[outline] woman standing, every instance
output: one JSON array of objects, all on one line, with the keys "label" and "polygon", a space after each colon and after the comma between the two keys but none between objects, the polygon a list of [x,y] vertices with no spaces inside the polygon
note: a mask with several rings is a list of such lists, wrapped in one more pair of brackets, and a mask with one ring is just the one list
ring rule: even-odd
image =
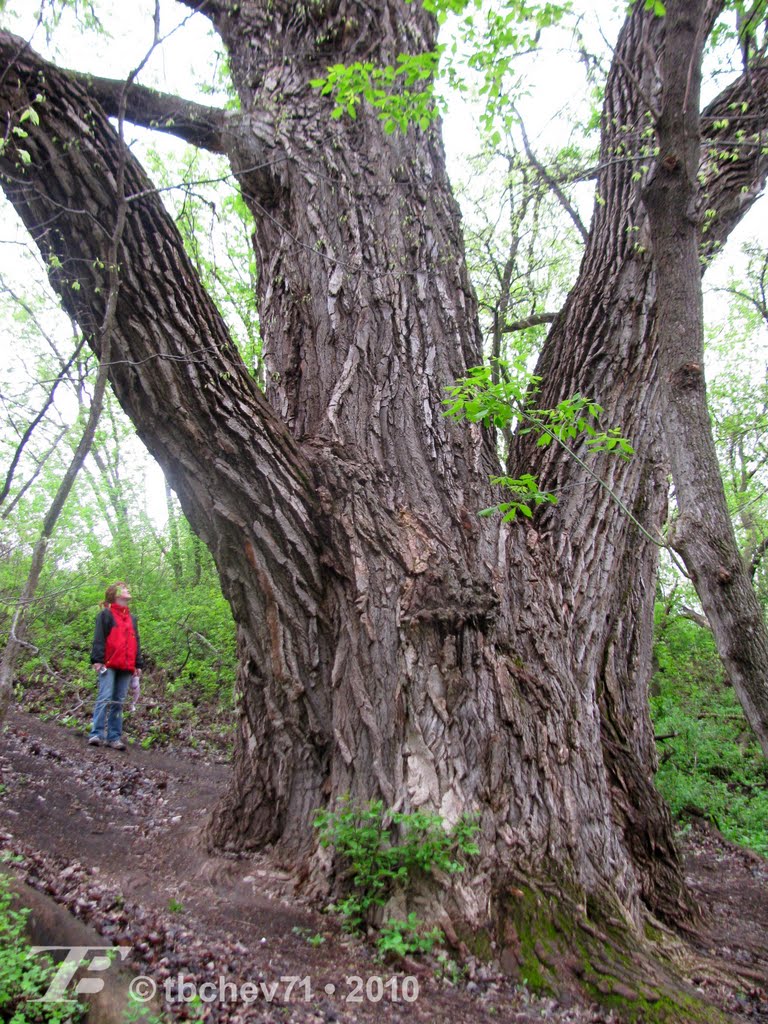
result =
[{"label": "woman standing", "polygon": [[88,741],[90,745],[99,746],[103,744],[114,749],[125,750],[125,744],[122,740],[122,718],[123,706],[133,675],[140,676],[143,663],[136,620],[129,610],[131,595],[129,586],[122,581],[107,587],[102,609],[97,617],[90,661],[98,674],[98,690],[91,731]]}]

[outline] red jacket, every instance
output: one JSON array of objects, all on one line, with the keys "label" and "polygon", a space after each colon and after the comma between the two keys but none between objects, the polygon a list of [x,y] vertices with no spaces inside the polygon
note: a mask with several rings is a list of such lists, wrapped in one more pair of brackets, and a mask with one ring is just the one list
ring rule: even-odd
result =
[{"label": "red jacket", "polygon": [[103,609],[97,617],[94,639],[91,655],[91,662],[124,671],[131,671],[143,667],[137,623],[127,607],[113,603],[108,609]]}]

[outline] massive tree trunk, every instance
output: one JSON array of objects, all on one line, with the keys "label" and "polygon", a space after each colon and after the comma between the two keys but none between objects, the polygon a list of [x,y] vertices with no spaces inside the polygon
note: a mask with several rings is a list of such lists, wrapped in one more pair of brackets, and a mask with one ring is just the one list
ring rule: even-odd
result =
[{"label": "massive tree trunk", "polygon": [[[274,844],[285,856],[313,861],[312,812],[347,792],[361,802],[377,795],[398,809],[431,808],[453,822],[463,811],[479,815],[482,856],[468,874],[433,896],[429,911],[452,930],[491,933],[512,961],[537,916],[557,917],[565,945],[595,933],[590,921],[611,921],[639,938],[643,907],[677,922],[692,914],[673,844],[669,818],[653,787],[654,749],[647,704],[656,548],[580,465],[559,450],[517,446],[513,458],[559,492],[560,503],[529,525],[504,527],[475,513],[494,501],[486,477],[499,468],[492,435],[442,418],[443,388],[481,360],[475,302],[464,265],[459,218],[447,181],[438,127],[388,138],[369,110],[352,122],[330,120],[329,104],[307,85],[317,66],[365,58],[391,64],[399,54],[433,47],[435,23],[418,5],[386,0],[309,5],[243,0],[203,5],[227,46],[244,114],[228,117],[186,106],[183,130],[227,152],[256,219],[260,314],[269,384],[266,400],[251,382],[148,179],[131,159],[127,168],[128,217],[119,262],[122,274],[111,377],[116,393],[170,479],[194,528],[211,548],[238,625],[240,707],[233,788],[210,826],[216,844],[239,849]],[[666,468],[660,445],[652,264],[644,243],[644,214],[630,164],[612,159],[619,125],[642,125],[664,23],[637,5],[620,40],[608,91],[601,196],[579,280],[547,343],[541,366],[545,403],[579,390],[597,398],[635,442],[639,454],[628,464],[604,460],[595,467],[650,535],[660,528],[666,505]],[[108,223],[116,200],[110,176],[120,146],[93,94],[110,110],[110,87],[60,73],[7,36],[0,38],[2,57],[15,66],[0,82],[0,108],[11,118],[41,89],[49,98],[23,144],[31,159],[22,163],[10,139],[0,161],[4,188],[52,265],[51,279],[86,332],[98,320],[103,301],[101,224]],[[732,204],[733,180],[720,196],[713,180],[710,203]],[[135,89],[133,115],[139,120],[152,103]],[[750,157],[739,167],[757,180],[765,168]]]}]

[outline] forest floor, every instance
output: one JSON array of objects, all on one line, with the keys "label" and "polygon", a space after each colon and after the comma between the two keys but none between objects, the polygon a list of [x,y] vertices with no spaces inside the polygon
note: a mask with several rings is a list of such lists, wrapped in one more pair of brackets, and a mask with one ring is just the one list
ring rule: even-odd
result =
[{"label": "forest floor", "polygon": [[[84,734],[19,710],[10,713],[0,741],[0,847],[26,881],[52,896],[104,936],[106,942],[131,947],[130,965],[173,997],[166,1007],[173,1018],[184,1019],[191,1007],[176,1000],[176,980],[181,974],[199,984],[209,980],[225,998],[203,1003],[204,1019],[213,1022],[289,1022],[448,1021],[452,1023],[550,1021],[577,1024],[617,1021],[623,1019],[597,1007],[537,997],[485,966],[470,961],[461,972],[436,968],[435,960],[380,963],[371,945],[343,933],[329,916],[321,914],[304,900],[290,871],[276,869],[266,856],[216,857],[206,852],[201,836],[209,813],[228,785],[229,766],[191,749],[146,750],[134,744],[125,752],[87,746]],[[768,1023],[768,861],[726,842],[713,828],[698,822],[681,835],[688,879],[705,916],[696,937],[697,967],[689,979],[734,1021]],[[237,998],[245,981],[264,985],[250,1006]],[[238,988],[222,988],[221,978]]]}]

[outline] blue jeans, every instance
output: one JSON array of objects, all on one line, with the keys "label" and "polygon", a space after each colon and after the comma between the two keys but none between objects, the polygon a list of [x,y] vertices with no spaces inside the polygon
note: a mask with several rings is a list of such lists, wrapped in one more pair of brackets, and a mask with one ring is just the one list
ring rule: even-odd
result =
[{"label": "blue jeans", "polygon": [[123,705],[129,688],[132,672],[109,668],[98,676],[98,692],[96,700],[90,737],[95,736],[109,743],[121,739]]}]

